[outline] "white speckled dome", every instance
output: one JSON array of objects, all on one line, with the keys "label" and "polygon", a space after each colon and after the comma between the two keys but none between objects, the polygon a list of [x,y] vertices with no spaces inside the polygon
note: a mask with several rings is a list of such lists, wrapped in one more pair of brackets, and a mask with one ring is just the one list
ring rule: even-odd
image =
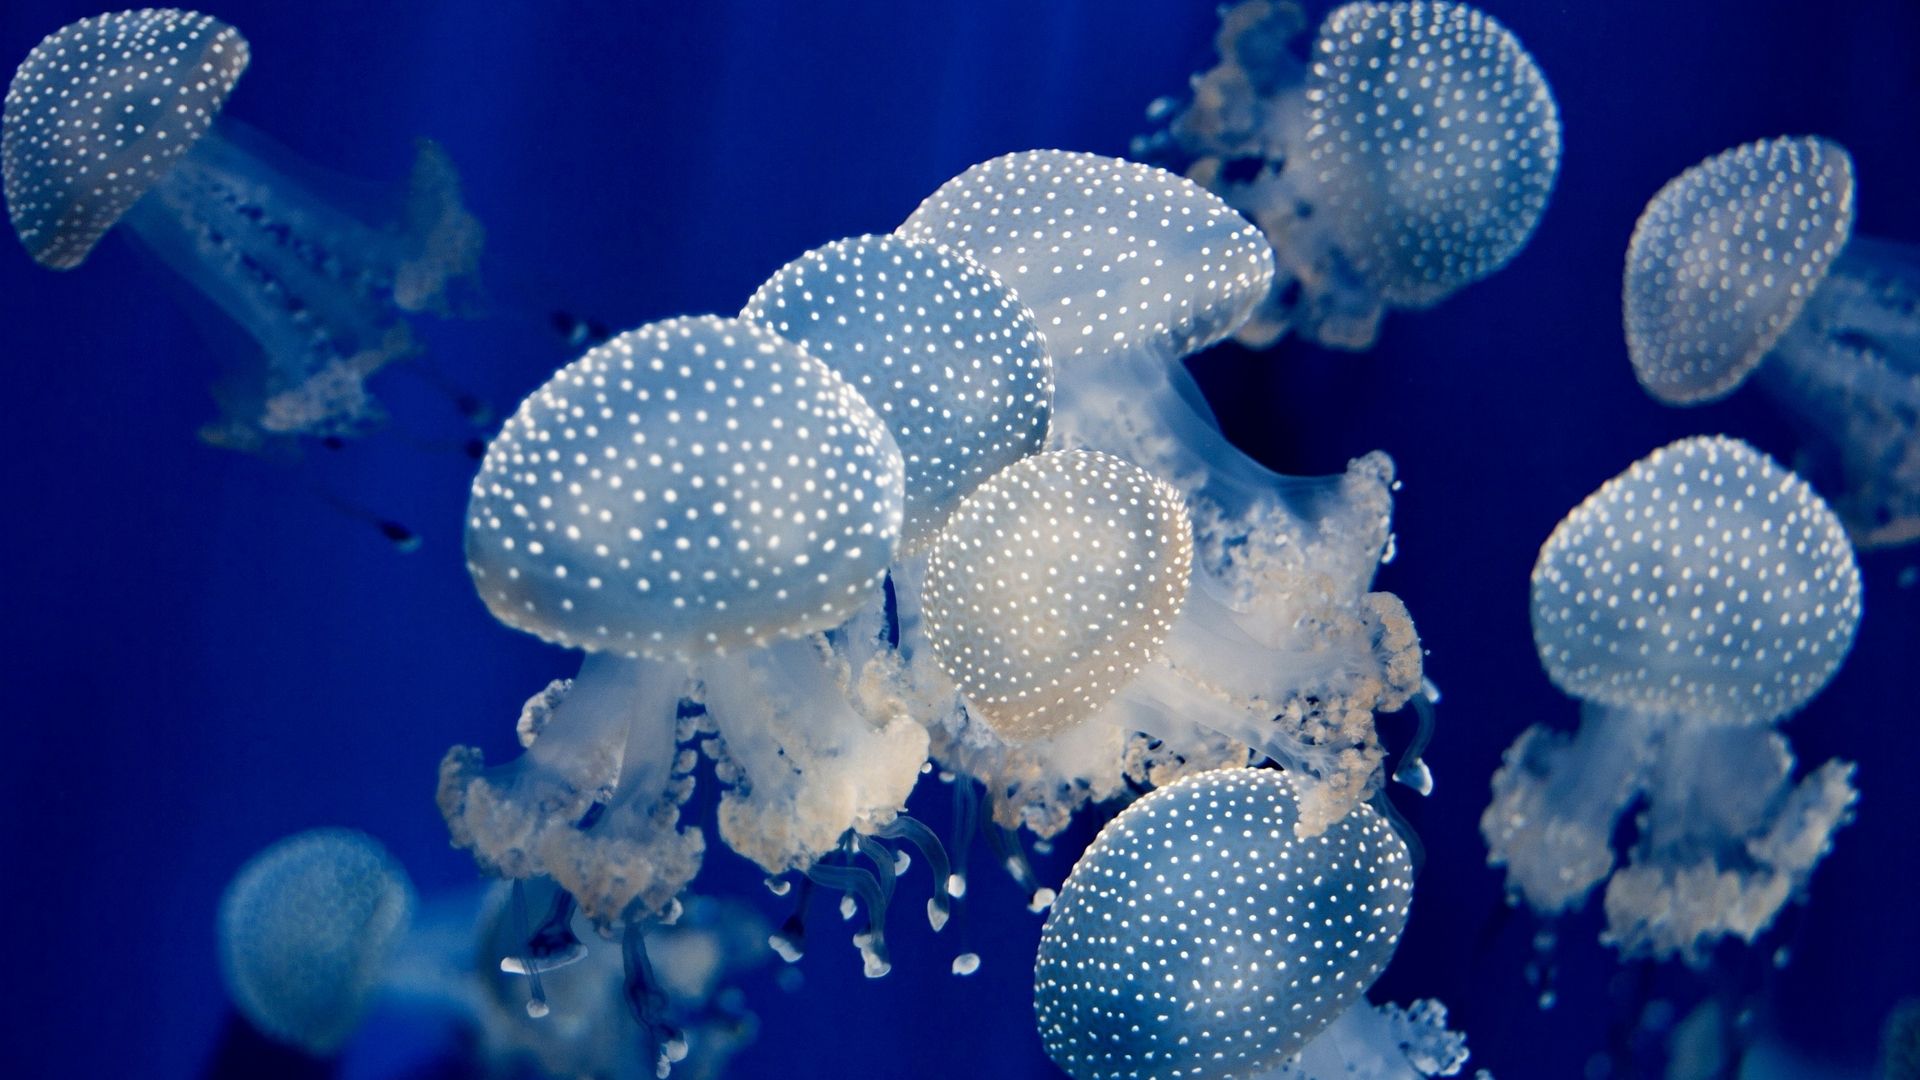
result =
[{"label": "white speckled dome", "polygon": [[827,364],[858,390],[889,426],[906,462],[906,505],[901,539],[915,541],[937,529],[960,499],[997,470],[1040,449],[1047,435],[1053,390],[1051,362],[1029,311],[993,274],[963,254],[889,236],[863,236],[838,241],[813,250],[785,266],[757,290],[741,315],[769,326]]},{"label": "white speckled dome", "polygon": [[1672,404],[1694,404],[1723,396],[1739,385],[1793,323],[1850,237],[1854,213],[1854,178],[1851,157],[1840,145],[1817,137],[1782,137],[1742,145],[1697,164],[1664,186],[1644,209],[1629,244],[1623,286],[1623,314],[1630,355],[1638,380],[1653,396]]},{"label": "white speckled dome", "polygon": [[1274,1069],[1361,998],[1389,961],[1407,918],[1413,875],[1406,846],[1376,810],[1362,805],[1319,836],[1296,838],[1297,795],[1286,774],[1271,769],[1223,769],[1191,775],[1145,796],[1112,820],[1075,864],[1043,929],[1035,973],[1035,1013],[1042,1042],[1053,1061],[1078,1080],[1154,1077],[1213,1078],[1261,1076]]},{"label": "white speckled dome", "polygon": [[1329,13],[1316,39],[1306,91],[1308,106],[1307,161],[1345,255],[1388,302],[1403,307],[1424,307],[1497,270],[1521,250],[1544,211],[1555,182],[1561,147],[1560,125],[1553,95],[1535,62],[1511,32],[1491,17],[1462,3],[1351,3]]},{"label": "white speckled dome", "polygon": [[1274,273],[1272,250],[1259,230],[1211,192],[1185,178],[1158,168],[1087,153],[1041,150],[1002,156],[972,167],[931,194],[897,231],[902,236],[959,248],[1000,276],[1035,314],[1055,363],[1154,348],[1173,358],[1197,351],[1233,332],[1268,289]]},{"label": "white speckled dome", "polygon": [[1532,578],[1533,631],[1540,659],[1554,682],[1573,696],[1611,706],[1663,710],[1717,722],[1768,722],[1796,711],[1825,685],[1848,653],[1861,613],[1861,583],[1852,548],[1836,516],[1803,480],[1743,442],[1718,436],[1687,438],[1656,451],[1606,483],[1570,512],[1542,547]]},{"label": "white speckled dome", "polygon": [[1192,555],[1191,529],[1182,499],[1171,486],[1117,456],[1078,450],[1035,454],[1001,471],[965,499],[931,545],[923,599],[924,626],[936,659],[962,689],[972,713],[1009,739],[1038,739],[1077,725],[1106,703],[1160,649],[1185,600]]},{"label": "white speckled dome", "polygon": [[503,622],[561,645],[653,657],[687,657],[835,626],[866,599],[891,561],[902,513],[902,464],[898,449],[872,409],[836,374],[796,346],[755,323],[706,316],[666,320],[623,333],[564,367],[524,401],[489,447],[472,487],[466,542],[468,568],[489,608]]},{"label": "white speckled dome", "polygon": [[0,132],[0,173],[13,226],[34,259],[49,268],[68,269],[79,265],[104,233],[207,131],[249,61],[248,44],[235,28],[211,16],[173,9],[146,9],[95,16],[72,23],[44,39],[19,66],[8,89]]},{"label": "white speckled dome", "polygon": [[255,1027],[271,1037],[322,1055],[334,1052],[351,1036],[378,986],[390,952],[409,926],[414,894],[404,871],[373,838],[349,829],[317,829],[284,839],[250,859],[229,885],[220,904],[218,932],[223,976],[234,1005]]}]

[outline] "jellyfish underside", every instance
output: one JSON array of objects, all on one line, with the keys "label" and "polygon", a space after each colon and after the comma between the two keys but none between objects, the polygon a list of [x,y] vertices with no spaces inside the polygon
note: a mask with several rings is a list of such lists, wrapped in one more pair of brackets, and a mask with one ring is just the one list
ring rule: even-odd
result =
[{"label": "jellyfish underside", "polygon": [[1920,538],[1920,247],[1857,237],[1848,242],[1804,308],[1754,372],[1758,384],[1787,408],[1811,445],[1811,469],[1816,486],[1838,494],[1831,501],[1860,547],[1901,545]]},{"label": "jellyfish underside", "polygon": [[[1539,725],[1522,734],[1494,778],[1494,799],[1482,820],[1493,862],[1507,865],[1510,891],[1545,915],[1576,907],[1605,879],[1606,940],[1630,955],[1678,956],[1692,964],[1704,963],[1715,941],[1730,935],[1751,942],[1803,886],[1856,799],[1851,764],[1832,760],[1793,781],[1795,759],[1785,739],[1767,725],[1716,724],[1677,714],[1589,705],[1572,740]],[[1637,806],[1638,833],[1622,867],[1615,868],[1610,839],[1621,816]]]},{"label": "jellyfish underside", "polygon": [[215,390],[224,417],[201,432],[209,443],[251,451],[288,437],[339,438],[359,434],[382,417],[364,384],[376,371],[418,349],[405,317],[412,313],[461,314],[478,299],[475,277],[483,229],[463,207],[457,173],[437,144],[421,141],[397,226],[373,226],[343,205],[353,201],[339,182],[323,183],[312,169],[231,118],[222,118],[167,170],[121,219],[130,234],[245,332],[259,356],[227,373]]}]

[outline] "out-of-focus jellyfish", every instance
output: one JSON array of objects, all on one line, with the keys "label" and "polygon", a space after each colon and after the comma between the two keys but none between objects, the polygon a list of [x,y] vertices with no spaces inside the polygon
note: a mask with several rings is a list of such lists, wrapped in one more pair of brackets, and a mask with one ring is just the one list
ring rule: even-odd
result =
[{"label": "out-of-focus jellyfish", "polygon": [[263,1034],[321,1057],[335,1053],[353,1033],[380,986],[399,942],[408,930],[415,897],[405,872],[372,837],[346,829],[317,829],[282,840],[250,859],[227,887],[218,916],[221,967],[230,998],[241,1014]]},{"label": "out-of-focus jellyfish", "polygon": [[[679,807],[691,791],[696,743],[712,757],[724,790],[717,813],[720,838],[772,874],[803,870],[860,895],[874,924],[860,939],[870,975],[887,970],[879,930],[896,860],[871,838],[892,829],[927,756],[927,732],[909,716],[874,724],[848,703],[848,673],[819,635],[868,603],[893,557],[903,512],[901,455],[881,418],[837,375],[799,347],[750,321],[702,317],[668,320],[619,335],[566,366],[526,399],[490,446],[472,488],[467,537],[468,569],[492,613],[508,625],[589,654],[572,686],[556,685],[531,700],[519,728],[528,752],[510,765],[484,770],[479,750],[458,746],[443,760],[439,801],[456,844],[470,849],[484,868],[514,880],[549,875],[605,934],[668,914],[701,861],[702,830],[679,825]],[[874,869],[822,861],[845,850],[870,860]]]},{"label": "out-of-focus jellyfish", "polygon": [[[469,1035],[474,1067],[486,1075],[521,1076],[530,1064],[546,1075],[629,1080],[656,1076],[663,1061],[680,1077],[720,1076],[728,1059],[755,1036],[756,1024],[730,980],[769,959],[766,923],[742,904],[689,895],[675,924],[649,926],[644,938],[653,998],[636,1002],[627,997],[625,948],[578,946],[573,931],[590,929],[586,919],[547,883],[518,894],[502,883],[479,897],[469,891],[418,905],[405,871],[373,840],[349,829],[317,829],[280,841],[248,862],[229,887],[220,915],[222,963],[230,993],[239,1011],[260,1031],[320,1057],[343,1054],[375,1001],[441,1014]],[[560,917],[541,928],[576,942],[565,964],[530,972],[500,956],[519,954],[526,946],[529,904]],[[640,1034],[668,1032],[664,1046]],[[529,981],[543,984],[530,999]]]},{"label": "out-of-focus jellyfish", "polygon": [[[1246,763],[1248,746],[1294,770],[1306,806],[1298,819],[1303,832],[1318,831],[1377,790],[1381,753],[1372,713],[1400,708],[1421,685],[1420,653],[1411,620],[1396,596],[1368,591],[1389,537],[1392,466],[1384,454],[1368,455],[1337,478],[1290,478],[1266,470],[1225,439],[1182,361],[1240,326],[1271,281],[1273,256],[1260,232],[1211,192],[1165,170],[1091,154],[1037,151],[1000,157],[969,169],[924,200],[898,233],[964,252],[996,273],[1034,313],[1054,361],[1055,397],[1051,446],[1108,452],[1170,482],[1185,500],[1193,531],[1192,575],[1183,613],[1165,642],[1162,661],[1143,667],[1118,728],[1071,731],[1030,746],[999,751],[985,733],[971,740],[975,771],[995,789],[1000,812],[1050,836],[1079,802],[1123,790],[1122,770],[1160,783],[1193,766]],[[1127,732],[1153,732],[1152,739],[1129,740]]]},{"label": "out-of-focus jellyfish", "polygon": [[1493,18],[1468,5],[1442,2],[1351,3],[1329,13],[1304,60],[1289,47],[1307,25],[1300,7],[1285,0],[1245,0],[1221,9],[1217,66],[1194,77],[1188,105],[1162,98],[1148,113],[1166,129],[1136,141],[1134,155],[1181,170],[1254,220],[1272,241],[1280,273],[1237,336],[1250,347],[1265,347],[1290,331],[1335,348],[1364,349],[1372,344],[1387,308],[1426,308],[1504,266],[1524,246],[1545,208],[1556,178],[1561,145],[1557,107],[1541,71],[1513,34]]},{"label": "out-of-focus jellyfish", "polygon": [[35,261],[58,270],[79,266],[106,232],[119,224],[241,328],[258,345],[259,357],[215,387],[224,418],[201,432],[213,444],[253,450],[278,437],[353,435],[381,415],[364,382],[385,364],[416,351],[406,317],[416,312],[449,314],[471,299],[483,230],[462,204],[456,171],[438,146],[422,142],[398,225],[369,225],[313,188],[308,169],[219,112],[250,60],[249,44],[237,29],[211,16],[177,9],[143,9],[84,18],[48,36],[22,62],[10,83],[0,130],[0,172],[13,227]]},{"label": "out-of-focus jellyfish", "polygon": [[[1604,879],[1609,941],[1628,954],[1678,955],[1694,963],[1723,935],[1751,941],[1804,885],[1854,804],[1851,763],[1830,761],[1793,783],[1794,756],[1772,725],[1800,709],[1836,672],[1850,647],[1860,615],[1860,581],[1851,546],[1839,521],[1804,481],[1743,442],[1723,437],[1694,437],[1659,449],[1604,485],[1569,513],[1543,546],[1532,575],[1532,621],[1539,657],[1555,685],[1584,702],[1579,730],[1572,737],[1538,724],[1520,735],[1492,780],[1493,800],[1480,821],[1493,864],[1507,866],[1509,893],[1545,916],[1575,907]],[[1610,843],[1621,814],[1638,803],[1638,836],[1619,870]]]},{"label": "out-of-focus jellyfish", "polygon": [[1035,1014],[1048,1056],[1077,1080],[1148,1075],[1194,1077],[1258,1076],[1279,1067],[1354,1006],[1387,965],[1405,923],[1413,885],[1408,849],[1385,819],[1365,806],[1311,838],[1300,839],[1295,787],[1285,774],[1271,769],[1222,769],[1191,775],[1142,797],[1110,822],[1074,866],[1044,927],[1035,972]]},{"label": "out-of-focus jellyfish", "polygon": [[1857,545],[1875,547],[1920,540],[1920,249],[1852,234],[1856,184],[1851,156],[1839,144],[1812,136],[1766,139],[1725,151],[1685,171],[1655,194],[1638,221],[1628,250],[1622,291],[1626,335],[1636,376],[1649,393],[1667,404],[1689,405],[1718,400],[1752,377],[1797,420],[1812,451],[1809,474],[1831,499]]}]

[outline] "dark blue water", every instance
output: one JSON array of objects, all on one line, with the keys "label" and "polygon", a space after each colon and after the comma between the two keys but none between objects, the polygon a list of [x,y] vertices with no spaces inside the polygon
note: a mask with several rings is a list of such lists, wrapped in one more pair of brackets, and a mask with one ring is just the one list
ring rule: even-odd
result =
[{"label": "dark blue water", "polygon": [[[459,741],[505,756],[520,701],[575,660],[495,624],[475,598],[458,555],[469,462],[447,447],[463,429],[435,390],[399,371],[381,377],[397,430],[290,468],[205,448],[193,433],[213,413],[206,387],[222,362],[159,269],[112,237],[77,272],[43,272],[8,240],[0,254],[0,649],[7,736],[0,758],[0,910],[10,939],[0,971],[0,1076],[184,1076],[204,1070],[225,1022],[212,923],[220,889],[245,856],[284,834],[325,823],[362,827],[390,846],[428,895],[473,882],[472,860],[451,848],[431,797],[438,758]],[[1790,461],[1792,436],[1755,394],[1684,413],[1656,405],[1633,383],[1619,329],[1619,265],[1635,216],[1660,183],[1703,156],[1757,136],[1814,131],[1841,140],[1856,157],[1862,232],[1919,242],[1920,8],[1909,1],[1485,2],[1528,45],[1557,91],[1567,146],[1559,186],[1539,233],[1511,268],[1427,314],[1393,316],[1373,353],[1340,355],[1289,342],[1262,356],[1222,349],[1194,361],[1230,435],[1282,472],[1323,472],[1377,447],[1400,462],[1399,556],[1380,577],[1413,611],[1444,693],[1432,798],[1407,808],[1429,850],[1409,930],[1376,998],[1441,997],[1482,1065],[1507,1078],[1582,1076],[1596,1057],[1620,1072],[1649,1061],[1632,1033],[1649,999],[1686,1009],[1712,991],[1753,1003],[1755,1023],[1817,1059],[1865,1071],[1890,1006],[1920,989],[1913,725],[1920,591],[1897,583],[1914,551],[1864,556],[1868,612],[1847,667],[1787,729],[1803,762],[1857,758],[1860,814],[1814,877],[1810,899],[1755,949],[1726,949],[1712,973],[1620,963],[1598,946],[1594,911],[1561,926],[1557,1005],[1543,1013],[1524,974],[1534,925],[1506,908],[1475,826],[1500,752],[1527,724],[1575,715],[1533,659],[1525,584],[1538,544],[1574,502],[1652,447],[1696,431],[1735,433]],[[425,327],[435,364],[505,406],[570,357],[545,318],[556,307],[623,327],[682,313],[731,312],[768,273],[801,251],[842,235],[889,230],[941,182],[980,159],[1035,146],[1123,153],[1147,103],[1211,62],[1211,3],[973,1],[962,4],[288,3],[241,0],[215,11],[249,36],[255,59],[227,110],[328,170],[376,179],[403,176],[415,135],[433,135],[462,167],[469,203],[489,228],[491,319]],[[971,931],[986,963],[971,980],[946,974],[951,946],[902,926],[889,978],[871,983],[830,927],[803,963],[803,993],[750,983],[762,1037],[735,1065],[740,1076],[1051,1076],[1030,1019],[1030,965],[1039,925],[1000,875],[977,872]],[[8,0],[0,9],[0,58],[19,58],[48,31],[94,10],[65,0]],[[408,556],[313,493],[321,484],[407,522],[425,541]],[[364,1068],[430,1054],[429,1033],[383,1020]],[[702,887],[755,897],[757,873],[717,849]],[[1062,877],[1090,822],[1040,867]]]}]

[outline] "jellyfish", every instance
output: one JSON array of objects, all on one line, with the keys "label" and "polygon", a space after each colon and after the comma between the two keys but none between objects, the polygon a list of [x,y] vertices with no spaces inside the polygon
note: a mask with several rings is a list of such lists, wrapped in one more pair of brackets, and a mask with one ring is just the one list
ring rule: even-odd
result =
[{"label": "jellyfish", "polygon": [[1329,347],[1357,350],[1370,348],[1388,308],[1425,309],[1503,267],[1523,248],[1546,208],[1557,174],[1561,137],[1555,98],[1532,57],[1506,27],[1470,5],[1442,2],[1351,3],[1334,9],[1322,23],[1305,60],[1289,47],[1307,25],[1300,7],[1285,0],[1246,0],[1221,9],[1217,66],[1193,78],[1192,99],[1183,110],[1170,98],[1155,103],[1148,116],[1165,129],[1135,141],[1135,155],[1181,170],[1254,220],[1272,242],[1280,273],[1236,336],[1249,347],[1264,348],[1291,331]]},{"label": "jellyfish", "polygon": [[[1846,533],[1830,508],[1798,477],[1740,440],[1714,436],[1687,438],[1657,450],[1605,484],[1569,513],[1543,545],[1532,575],[1532,623],[1540,660],[1557,687],[1582,701],[1582,720],[1572,736],[1535,724],[1506,751],[1481,822],[1491,865],[1505,865],[1510,896],[1546,916],[1579,906],[1605,880],[1606,939],[1626,955],[1677,956],[1697,964],[1723,936],[1752,941],[1805,885],[1856,801],[1851,762],[1829,761],[1794,782],[1795,755],[1774,726],[1814,697],[1842,665],[1860,618],[1860,578]],[[1619,867],[1610,843],[1621,815],[1638,804],[1637,836]]]},{"label": "jellyfish", "polygon": [[[997,754],[985,733],[975,739],[1032,798],[1026,810],[1009,803],[1008,815],[1056,830],[1083,796],[1119,788],[1121,761],[1134,761],[1133,775],[1171,778],[1192,763],[1244,765],[1247,746],[1295,771],[1307,807],[1297,820],[1312,833],[1378,791],[1382,754],[1372,714],[1403,707],[1422,684],[1418,639],[1404,606],[1393,594],[1368,591],[1388,541],[1394,466],[1384,453],[1367,455],[1336,478],[1286,478],[1259,465],[1223,436],[1181,359],[1233,333],[1272,279],[1272,253],[1260,232],[1211,192],[1163,169],[1091,154],[1038,150],[997,158],[964,171],[924,201],[897,233],[964,252],[999,275],[1035,315],[1054,362],[1055,395],[1049,447],[1109,453],[1168,482],[1183,500],[1192,531],[1191,579],[1182,616],[1164,643],[1164,662],[1142,669],[1131,700],[1155,717],[1128,720],[1120,733],[1062,733],[1077,752]],[[1075,766],[1095,753],[1113,763],[1097,774]],[[1128,741],[1126,731],[1158,732],[1154,739]]]},{"label": "jellyfish", "polygon": [[1811,475],[1846,525],[1856,545],[1873,548],[1920,540],[1920,249],[1852,234],[1855,187],[1853,161],[1843,146],[1807,135],[1760,140],[1723,152],[1685,171],[1654,195],[1636,225],[1627,255],[1623,287],[1625,332],[1636,377],[1650,394],[1669,405],[1693,405],[1724,398],[1750,377],[1793,417],[1809,442]]},{"label": "jellyfish", "polygon": [[1146,795],[1109,822],[1071,870],[1043,930],[1034,977],[1035,1018],[1048,1056],[1077,1080],[1153,1075],[1201,1078],[1262,1075],[1281,1066],[1357,1003],[1392,958],[1413,895],[1408,849],[1385,819],[1366,806],[1309,839],[1298,837],[1296,789],[1286,773],[1242,768],[1197,773]]},{"label": "jellyfish", "polygon": [[355,435],[380,418],[380,410],[364,384],[381,367],[416,351],[407,315],[454,313],[471,303],[483,229],[462,205],[458,175],[442,150],[422,142],[397,225],[368,224],[312,187],[311,170],[220,112],[250,60],[249,44],[237,29],[209,15],[175,9],[141,9],[80,19],[45,38],[22,62],[11,81],[0,126],[0,174],[13,227],[33,259],[54,270],[76,268],[116,224],[201,293],[257,345],[259,356],[215,388],[224,418],[201,432],[209,443],[249,450],[300,436],[328,439]]},{"label": "jellyfish", "polygon": [[[866,604],[892,559],[903,513],[902,456],[882,420],[839,376],[793,344],[754,323],[715,317],[669,319],[618,335],[566,366],[525,400],[490,446],[471,490],[467,537],[468,570],[488,607],[504,624],[587,654],[576,678],[530,700],[519,726],[526,755],[490,769],[477,749],[457,746],[443,760],[438,800],[456,845],[470,849],[483,868],[511,880],[550,876],[603,934],[633,933],[650,920],[672,915],[705,850],[703,830],[679,823],[699,749],[711,757],[723,790],[716,817],[721,840],[771,874],[799,871],[829,877],[865,899],[874,925],[861,942],[870,975],[887,969],[879,928],[895,860],[862,840],[892,829],[927,756],[926,730],[907,715],[873,723],[848,703],[848,674],[820,636]],[[858,855],[876,864],[871,870],[827,858]]]},{"label": "jellyfish", "polygon": [[415,894],[406,873],[376,840],[348,829],[317,829],[286,838],[248,860],[229,885],[221,901],[218,922],[221,969],[230,998],[237,1009],[261,1033],[320,1057],[334,1054],[354,1032],[378,990],[397,946],[409,928]]}]

